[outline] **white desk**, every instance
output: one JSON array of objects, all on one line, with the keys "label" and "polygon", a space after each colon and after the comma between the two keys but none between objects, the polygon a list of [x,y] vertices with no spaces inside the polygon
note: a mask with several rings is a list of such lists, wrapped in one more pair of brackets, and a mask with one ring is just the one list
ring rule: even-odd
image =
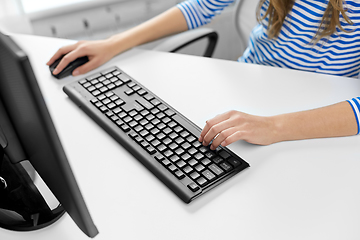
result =
[{"label": "white desk", "polygon": [[[281,240],[298,239],[317,240],[360,239],[360,136],[351,137],[284,142],[266,146],[255,146],[242,141],[232,144],[230,148],[250,163],[251,167],[188,205],[183,202],[70,101],[62,91],[62,86],[81,77],[57,80],[51,76],[45,63],[58,48],[70,41],[29,36],[15,36],[16,40],[28,53],[60,137],[89,209],[100,232],[96,239],[157,240],[190,239],[272,239]],[[142,83],[198,125],[203,126],[206,120],[217,114],[231,109],[235,109],[258,115],[270,115],[324,106],[360,95],[360,80],[344,78],[212,59],[134,49],[115,58],[95,71],[115,65]],[[0,240],[34,239],[39,240],[87,239],[67,214],[61,220],[49,227],[40,231],[21,233],[0,229]]]}]

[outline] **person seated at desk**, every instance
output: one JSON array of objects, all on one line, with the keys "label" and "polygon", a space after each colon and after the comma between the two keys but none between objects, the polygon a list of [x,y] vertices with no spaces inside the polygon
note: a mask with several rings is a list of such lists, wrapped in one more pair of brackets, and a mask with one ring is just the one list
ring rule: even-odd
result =
[{"label": "person seated at desk", "polygon": [[[243,62],[257,64],[351,77],[358,78],[360,71],[360,3],[356,0],[260,0],[257,12],[258,24],[251,33],[248,47],[238,61]],[[360,96],[332,105],[316,109],[267,117],[250,115],[239,111],[231,111],[218,115],[207,121],[198,140],[206,146],[211,143],[211,149],[215,149],[218,145],[226,146],[240,139],[255,144],[266,145],[282,141],[317,138],[347,136],[359,134]],[[74,76],[85,73],[103,64],[119,53],[138,45],[206,24],[217,14],[235,0],[189,0],[183,2],[154,18],[129,30],[100,41],[80,41],[74,45],[66,46],[58,50],[47,64],[49,65],[61,56],[67,54],[60,63],[54,73],[58,73],[70,62],[79,57],[87,55],[91,61],[73,71]],[[205,95],[198,96],[208,102],[216,101]]]}]

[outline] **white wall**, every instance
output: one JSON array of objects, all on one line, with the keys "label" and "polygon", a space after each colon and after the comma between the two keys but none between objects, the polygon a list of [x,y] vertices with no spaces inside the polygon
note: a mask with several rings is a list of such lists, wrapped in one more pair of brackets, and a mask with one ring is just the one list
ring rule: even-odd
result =
[{"label": "white wall", "polygon": [[[74,39],[78,40],[82,39],[87,40],[103,39],[132,27],[166,10],[183,0],[94,0],[81,3],[76,3],[70,6],[64,6],[44,11],[30,13],[25,16],[18,15],[16,18],[7,17],[0,20],[0,22],[13,32],[20,32],[38,35]],[[215,18],[211,24],[207,26],[216,29],[220,36],[219,43],[215,51],[214,57],[218,58],[236,60],[242,52],[239,43],[239,39],[235,31],[233,20],[232,7],[229,7],[219,16]],[[181,52],[183,53],[200,55],[204,52],[206,40],[189,47]],[[7,2],[7,9],[12,9],[11,12],[19,12],[16,8],[15,2],[21,0],[0,0],[0,3]],[[141,48],[151,49],[159,42],[146,44]]]}]

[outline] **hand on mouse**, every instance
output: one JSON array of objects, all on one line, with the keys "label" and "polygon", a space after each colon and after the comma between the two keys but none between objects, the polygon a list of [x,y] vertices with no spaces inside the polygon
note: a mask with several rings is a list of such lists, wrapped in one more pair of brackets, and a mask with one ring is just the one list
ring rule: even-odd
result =
[{"label": "hand on mouse", "polygon": [[85,73],[103,64],[109,60],[116,55],[116,51],[112,51],[112,43],[108,40],[101,40],[97,41],[80,41],[75,44],[62,47],[57,51],[47,63],[47,65],[51,65],[52,63],[63,55],[65,55],[56,68],[53,73],[55,75],[62,71],[69,63],[80,57],[88,56],[89,62],[75,69],[72,74],[75,76]]},{"label": "hand on mouse", "polygon": [[268,145],[277,142],[276,137],[276,133],[275,122],[272,117],[264,117],[256,116],[233,110],[219,115],[207,121],[205,126],[200,135],[199,140],[206,147],[213,139],[213,141],[210,147],[213,151],[220,145],[224,147],[238,140],[244,140],[250,143],[262,145]]}]

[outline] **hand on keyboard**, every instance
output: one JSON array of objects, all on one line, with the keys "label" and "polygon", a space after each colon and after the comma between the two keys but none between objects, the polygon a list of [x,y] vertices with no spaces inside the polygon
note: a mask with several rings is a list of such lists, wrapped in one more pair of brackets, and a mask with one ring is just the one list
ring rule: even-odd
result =
[{"label": "hand on keyboard", "polygon": [[219,115],[207,121],[205,126],[200,135],[199,140],[205,147],[212,141],[210,149],[214,150],[220,145],[224,147],[238,140],[244,140],[250,143],[262,145],[268,145],[277,142],[276,138],[274,121],[272,117],[264,117],[256,116],[233,110]]}]

